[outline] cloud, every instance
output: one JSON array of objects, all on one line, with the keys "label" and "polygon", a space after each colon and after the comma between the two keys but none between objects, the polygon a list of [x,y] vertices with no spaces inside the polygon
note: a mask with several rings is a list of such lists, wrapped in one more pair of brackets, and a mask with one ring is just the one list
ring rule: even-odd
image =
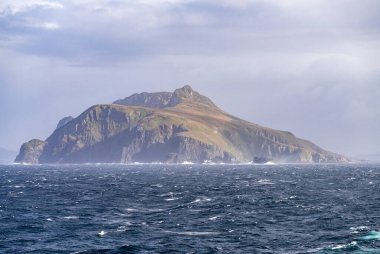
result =
[{"label": "cloud", "polygon": [[[311,1],[307,4],[302,1],[199,1],[100,1],[88,0],[86,1],[66,1],[64,9],[60,8],[61,2],[52,2],[34,1],[35,7],[44,4],[50,7],[56,6],[57,11],[39,12],[32,8],[24,8],[23,15],[3,21],[4,33],[10,36],[24,37],[25,43],[16,45],[16,50],[63,58],[77,62],[80,58],[87,59],[91,58],[94,62],[107,61],[125,61],[148,54],[161,55],[186,54],[234,54],[238,51],[248,53],[263,52],[307,52],[329,50],[334,53],[344,43],[355,43],[355,40],[367,40],[370,36],[374,40],[378,35],[371,33],[363,33],[363,26],[347,26],[346,22],[351,19],[344,15],[345,9],[341,10],[329,1]],[[56,30],[64,24],[65,29],[57,34],[34,33],[33,27],[39,27],[48,30]],[[355,20],[380,20],[375,13],[370,13],[371,18],[364,18],[369,12],[361,11]],[[45,43],[49,43],[49,47],[46,51],[34,50]],[[352,11],[351,1],[347,1],[348,10]],[[62,41],[67,42],[63,46]]]},{"label": "cloud", "polygon": [[43,28],[50,30],[55,30],[60,28],[60,25],[54,22],[44,22],[42,25]]},{"label": "cloud", "polygon": [[14,15],[38,9],[63,9],[64,5],[58,2],[47,1],[35,0],[3,0],[0,4],[0,16],[13,15]]},{"label": "cloud", "polygon": [[31,0],[27,1],[23,0],[3,0],[0,4],[0,16],[16,15],[18,14],[27,12],[38,9],[63,9],[64,5],[58,2],[47,1],[37,0]]},{"label": "cloud", "polygon": [[[353,0],[282,0],[221,0],[165,0],[159,1],[139,0],[25,1],[4,0],[0,4],[0,74],[0,101],[12,108],[17,108],[20,119],[0,111],[11,127],[17,124],[24,118],[29,120],[30,130],[10,143],[21,142],[36,133],[41,137],[48,135],[49,130],[40,128],[40,122],[44,121],[49,128],[54,128],[58,119],[67,114],[76,114],[92,103],[105,103],[135,92],[170,90],[187,83],[213,98],[227,111],[246,119],[276,128],[289,130],[333,150],[350,153],[360,150],[371,150],[380,140],[380,135],[375,130],[380,124],[379,89],[380,25],[380,1],[374,0],[357,1]],[[33,113],[44,109],[39,103],[42,97],[49,105],[49,119],[42,113]],[[356,140],[339,144],[340,140],[347,140],[348,135],[360,137],[367,142]],[[365,133],[360,132],[359,122],[365,125]],[[1,134],[0,140],[6,140],[7,135]],[[354,141],[360,143],[361,147],[354,146]],[[0,133],[7,133],[4,126]]]}]

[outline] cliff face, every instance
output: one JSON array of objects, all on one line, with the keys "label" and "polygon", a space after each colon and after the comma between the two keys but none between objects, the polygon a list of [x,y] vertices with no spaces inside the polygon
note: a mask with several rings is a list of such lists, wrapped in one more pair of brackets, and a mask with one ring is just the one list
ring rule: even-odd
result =
[{"label": "cliff face", "polygon": [[69,122],[74,119],[72,116],[67,116],[69,117],[65,117],[61,119],[57,125],[56,129],[58,129],[65,125]]},{"label": "cliff face", "polygon": [[36,164],[40,163],[39,159],[44,150],[44,148],[46,144],[46,142],[36,139],[34,139],[26,143],[21,146],[20,151],[15,160],[15,162],[21,162],[25,163]]},{"label": "cliff face", "polygon": [[15,162],[42,163],[99,163],[161,162],[174,163],[180,163],[186,161],[201,163],[205,161],[220,162],[249,162],[257,158],[265,158],[279,162],[344,162],[348,161],[347,157],[328,152],[308,141],[296,138],[293,134],[260,126],[234,117],[223,112],[208,98],[199,94],[188,85],[171,93],[149,93],[136,94],[108,105],[97,105],[90,108],[76,118],[65,122],[45,141],[32,140],[22,146]]}]

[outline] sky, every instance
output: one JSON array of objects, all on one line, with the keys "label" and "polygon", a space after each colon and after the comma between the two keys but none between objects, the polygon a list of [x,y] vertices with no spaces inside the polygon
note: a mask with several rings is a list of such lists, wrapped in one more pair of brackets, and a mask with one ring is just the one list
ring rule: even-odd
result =
[{"label": "sky", "polygon": [[170,91],[188,84],[201,93],[209,97],[223,110],[241,118],[272,128],[290,131],[299,137],[310,140],[325,149],[351,156],[380,153],[380,14],[380,0],[250,0],[123,0],[69,0],[61,1],[31,0],[0,0],[0,146],[17,151],[22,143],[34,138],[45,139],[52,133],[60,119],[66,116],[77,116],[91,105],[111,102],[138,92]]}]

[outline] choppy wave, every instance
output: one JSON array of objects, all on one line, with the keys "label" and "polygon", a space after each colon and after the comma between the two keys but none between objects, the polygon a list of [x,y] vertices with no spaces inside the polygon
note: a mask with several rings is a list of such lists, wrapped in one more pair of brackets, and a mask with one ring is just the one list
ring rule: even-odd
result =
[{"label": "choppy wave", "polygon": [[380,168],[379,164],[363,165],[356,164],[338,165],[258,165],[253,164],[239,165],[194,165],[140,164],[134,165],[101,164],[97,165],[16,165],[0,167],[0,253],[177,253],[263,253],[286,254],[316,253],[320,254],[347,253],[380,253]]}]

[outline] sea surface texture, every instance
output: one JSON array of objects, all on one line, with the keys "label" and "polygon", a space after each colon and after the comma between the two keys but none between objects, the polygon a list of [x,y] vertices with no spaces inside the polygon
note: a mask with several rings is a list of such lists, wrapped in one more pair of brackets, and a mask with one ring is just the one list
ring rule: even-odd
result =
[{"label": "sea surface texture", "polygon": [[282,253],[380,253],[380,164],[347,164],[340,165],[145,165],[24,166],[20,165],[0,166],[0,253]]}]

